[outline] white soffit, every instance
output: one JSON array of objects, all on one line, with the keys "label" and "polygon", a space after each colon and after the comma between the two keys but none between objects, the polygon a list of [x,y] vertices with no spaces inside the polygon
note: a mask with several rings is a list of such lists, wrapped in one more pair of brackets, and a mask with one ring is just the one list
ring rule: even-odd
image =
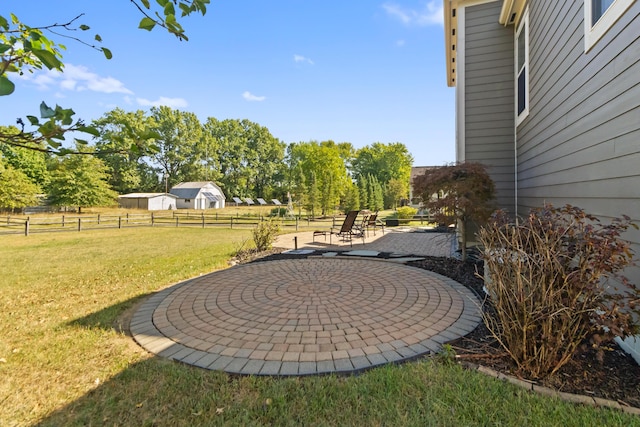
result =
[{"label": "white soffit", "polygon": [[506,26],[509,25],[517,25],[523,13],[523,11],[527,4],[527,0],[503,0],[503,4],[500,15],[499,23]]}]

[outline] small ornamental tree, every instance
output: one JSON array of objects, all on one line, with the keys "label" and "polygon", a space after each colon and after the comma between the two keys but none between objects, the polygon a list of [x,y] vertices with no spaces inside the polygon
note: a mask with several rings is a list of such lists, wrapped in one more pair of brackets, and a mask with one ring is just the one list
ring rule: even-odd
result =
[{"label": "small ornamental tree", "polygon": [[623,337],[635,334],[638,329],[636,322],[640,311],[635,305],[640,301],[640,291],[619,273],[626,267],[633,264],[633,255],[629,243],[620,237],[630,226],[638,228],[627,217],[616,219],[605,225],[579,208],[567,205],[561,209],[546,205],[542,208],[532,210],[528,217],[512,223],[502,211],[498,211],[478,234],[484,249],[483,257],[487,273],[486,285],[493,309],[485,316],[485,323],[516,364],[520,373],[530,379],[540,378],[552,374],[569,361],[588,337],[596,348],[616,336]]},{"label": "small ornamental tree", "polygon": [[424,205],[436,221],[441,224],[455,224],[456,227],[460,226],[460,231],[462,251],[462,259],[466,261],[467,227],[469,222],[482,223],[488,219],[494,209],[492,202],[495,197],[495,185],[482,164],[468,162],[428,169],[424,174],[415,178],[413,183],[416,193],[421,194]]}]

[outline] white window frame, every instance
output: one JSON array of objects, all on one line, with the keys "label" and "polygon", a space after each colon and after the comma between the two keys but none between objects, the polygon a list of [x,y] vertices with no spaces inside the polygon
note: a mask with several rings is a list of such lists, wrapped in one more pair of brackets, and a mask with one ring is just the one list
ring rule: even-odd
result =
[{"label": "white window frame", "polygon": [[[514,44],[514,66],[515,74],[514,78],[515,86],[515,105],[516,127],[529,115],[529,89],[530,75],[529,52],[529,9],[527,8],[523,14],[519,24],[515,33]],[[521,70],[518,67],[519,54],[518,47],[518,40],[520,35],[523,31],[525,32],[524,36],[525,40],[525,55],[523,68],[525,72],[525,79],[524,98],[525,103],[524,110],[518,114],[519,102],[519,75]]]},{"label": "white window frame", "polygon": [[585,43],[585,53],[587,53],[607,32],[636,0],[615,0],[595,24],[592,25],[593,11],[593,0],[584,0],[584,21]]}]

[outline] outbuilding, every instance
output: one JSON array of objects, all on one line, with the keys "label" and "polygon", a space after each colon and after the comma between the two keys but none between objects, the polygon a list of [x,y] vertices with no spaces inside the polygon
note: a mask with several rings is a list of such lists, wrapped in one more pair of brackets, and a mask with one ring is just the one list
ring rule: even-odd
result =
[{"label": "outbuilding", "polygon": [[175,195],[167,193],[132,193],[118,196],[119,203],[122,208],[132,209],[155,210],[171,210],[177,207],[177,198]]},{"label": "outbuilding", "polygon": [[171,194],[177,197],[177,203],[176,205],[178,209],[217,209],[224,208],[226,199],[223,192],[218,185],[212,182],[208,181],[206,182],[186,182],[178,184],[170,190]]}]

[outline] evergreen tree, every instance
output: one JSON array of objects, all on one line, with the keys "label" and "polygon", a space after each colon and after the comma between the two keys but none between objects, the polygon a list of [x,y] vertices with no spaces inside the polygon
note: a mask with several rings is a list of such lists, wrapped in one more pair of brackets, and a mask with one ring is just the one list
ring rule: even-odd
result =
[{"label": "evergreen tree", "polygon": [[367,180],[367,176],[363,174],[358,180],[358,187],[359,195],[360,209],[368,209],[369,202],[369,198]]},{"label": "evergreen tree", "polygon": [[344,213],[348,213],[349,211],[356,210],[360,210],[359,190],[356,184],[355,185],[352,181],[347,187],[344,198],[342,209]]},{"label": "evergreen tree", "polygon": [[305,206],[306,211],[311,213],[311,217],[315,219],[315,214],[318,209],[320,205],[320,192],[318,186],[315,172],[312,172],[309,184],[308,189]]}]

